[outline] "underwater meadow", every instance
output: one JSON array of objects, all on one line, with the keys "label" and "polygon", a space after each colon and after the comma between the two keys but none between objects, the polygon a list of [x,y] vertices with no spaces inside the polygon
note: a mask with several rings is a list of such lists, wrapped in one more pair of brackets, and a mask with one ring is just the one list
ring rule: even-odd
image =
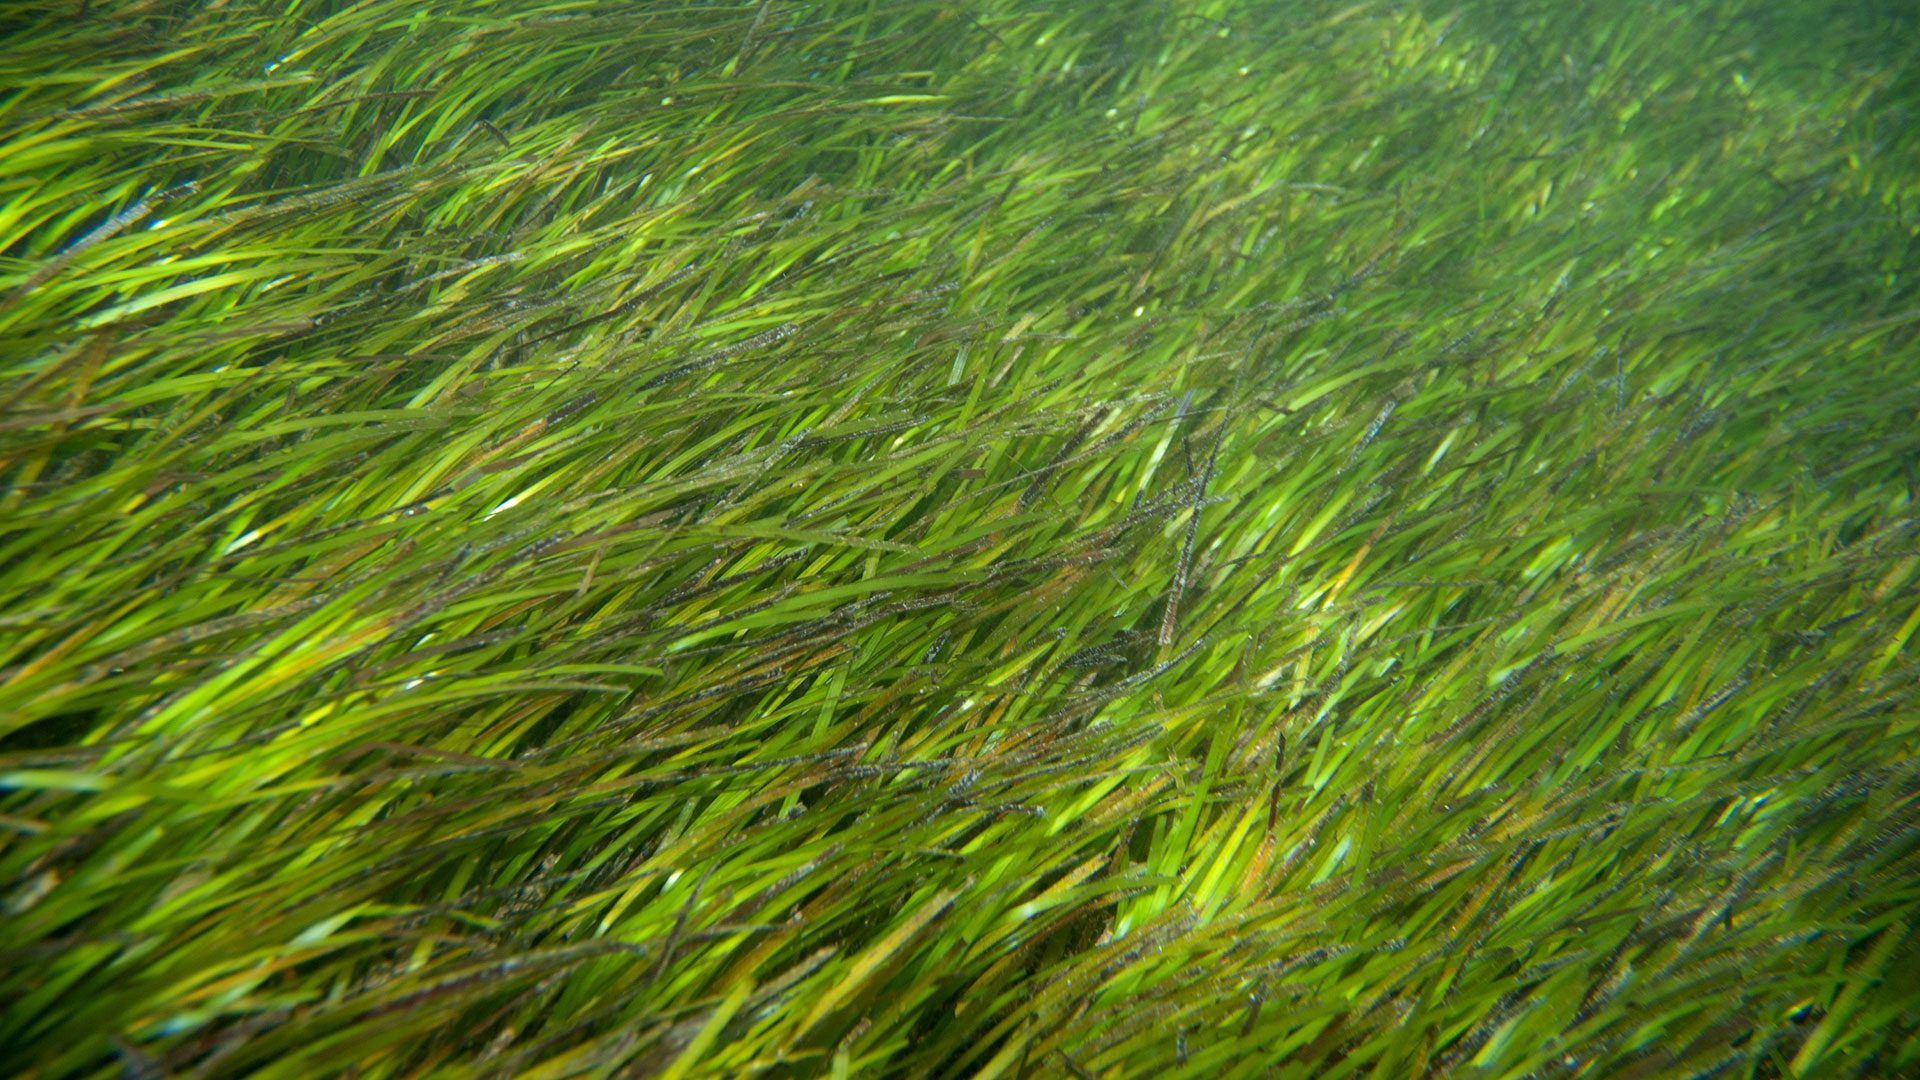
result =
[{"label": "underwater meadow", "polygon": [[1920,7],[1890,0],[739,0],[23,0],[0,7],[0,1075],[24,1078],[320,1077],[1791,1078],[1920,1076]]}]

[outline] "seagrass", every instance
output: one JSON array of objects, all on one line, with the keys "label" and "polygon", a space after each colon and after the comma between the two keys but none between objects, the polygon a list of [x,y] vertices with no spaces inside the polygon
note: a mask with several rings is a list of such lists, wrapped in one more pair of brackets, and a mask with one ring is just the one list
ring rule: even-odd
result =
[{"label": "seagrass", "polygon": [[658,3],[490,0],[295,3],[23,0],[0,17],[0,1064],[14,1077],[1454,1077],[1904,1076],[1920,1070],[1920,527],[1914,514],[1920,457],[1920,18],[1905,4],[1704,0],[1654,6],[1574,0]]}]

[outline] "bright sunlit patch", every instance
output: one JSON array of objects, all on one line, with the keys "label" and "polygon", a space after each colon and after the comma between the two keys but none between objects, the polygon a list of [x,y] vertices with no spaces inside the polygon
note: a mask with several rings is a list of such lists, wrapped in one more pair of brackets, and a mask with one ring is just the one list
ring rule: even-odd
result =
[{"label": "bright sunlit patch", "polygon": [[1447,435],[1435,449],[1429,458],[1423,471],[1430,474],[1433,469],[1442,459],[1459,434],[1460,429],[1457,427],[1450,430]]},{"label": "bright sunlit patch", "polygon": [[503,501],[487,513],[485,517],[489,518],[506,511],[517,505],[522,501],[523,495],[518,494]]}]

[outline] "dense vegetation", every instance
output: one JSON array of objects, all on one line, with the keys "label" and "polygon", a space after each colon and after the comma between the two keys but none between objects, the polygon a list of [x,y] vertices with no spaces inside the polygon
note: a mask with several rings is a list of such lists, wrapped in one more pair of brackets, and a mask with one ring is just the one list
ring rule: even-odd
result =
[{"label": "dense vegetation", "polygon": [[0,1058],[16,1076],[1892,1076],[1920,1071],[1920,377],[1920,19],[1908,4],[1554,0],[1037,2],[983,0],[20,2],[0,13]]}]

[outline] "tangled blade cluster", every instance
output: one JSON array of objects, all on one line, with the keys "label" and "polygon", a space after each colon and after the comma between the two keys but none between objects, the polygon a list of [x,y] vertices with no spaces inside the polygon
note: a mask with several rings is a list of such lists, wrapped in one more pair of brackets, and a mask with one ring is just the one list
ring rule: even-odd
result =
[{"label": "tangled blade cluster", "polygon": [[1916,702],[1920,91],[1908,8],[1718,1],[1627,11],[1601,0],[746,3],[41,3],[11,9],[0,55],[0,1055],[12,1076],[1893,1076],[1920,1068],[1920,702]]}]

